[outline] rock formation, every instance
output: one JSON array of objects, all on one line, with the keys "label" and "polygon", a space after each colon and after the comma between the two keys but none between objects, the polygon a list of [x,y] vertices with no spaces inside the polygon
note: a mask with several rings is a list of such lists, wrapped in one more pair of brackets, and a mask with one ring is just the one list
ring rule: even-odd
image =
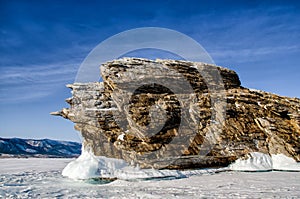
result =
[{"label": "rock formation", "polygon": [[250,152],[258,152],[276,154],[281,153],[300,161],[300,99],[284,97],[261,91],[253,90],[242,87],[238,76],[234,71],[209,64],[170,60],[151,60],[132,58],[124,58],[102,64],[101,73],[104,82],[82,83],[75,83],[66,86],[72,89],[72,97],[66,100],[70,107],[51,114],[61,116],[75,123],[75,129],[81,132],[84,139],[84,146],[92,150],[95,155],[117,158],[121,158],[132,164],[137,164],[143,168],[164,168],[177,169],[225,166],[237,159],[245,156]]}]

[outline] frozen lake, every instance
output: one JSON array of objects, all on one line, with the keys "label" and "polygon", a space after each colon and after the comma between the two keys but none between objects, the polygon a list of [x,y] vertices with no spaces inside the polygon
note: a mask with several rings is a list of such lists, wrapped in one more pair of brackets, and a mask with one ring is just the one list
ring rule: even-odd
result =
[{"label": "frozen lake", "polygon": [[207,170],[186,178],[174,179],[117,180],[110,183],[100,184],[93,181],[77,181],[61,176],[62,169],[73,159],[56,159],[30,158],[28,159],[0,159],[0,198],[52,198],[56,197],[61,198],[141,198],[213,198],[217,197],[236,198],[299,198],[300,196],[300,172],[282,172],[278,171],[268,172],[238,172],[231,171],[217,172]]}]

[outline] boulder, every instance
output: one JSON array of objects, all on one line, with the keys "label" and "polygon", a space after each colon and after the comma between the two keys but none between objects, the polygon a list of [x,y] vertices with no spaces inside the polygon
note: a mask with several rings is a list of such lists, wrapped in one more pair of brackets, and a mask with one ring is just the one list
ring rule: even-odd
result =
[{"label": "boulder", "polygon": [[81,132],[84,139],[83,145],[91,150],[96,155],[123,159],[132,165],[138,165],[142,168],[171,169],[181,169],[226,166],[237,159],[243,157],[252,152],[259,152],[273,154],[284,154],[300,162],[300,99],[279,96],[274,94],[242,87],[238,75],[232,70],[210,64],[173,60],[151,60],[135,58],[123,58],[105,63],[100,67],[103,82],[77,83],[67,85],[72,91],[72,97],[66,100],[70,107],[53,113],[75,122],[75,129]]}]

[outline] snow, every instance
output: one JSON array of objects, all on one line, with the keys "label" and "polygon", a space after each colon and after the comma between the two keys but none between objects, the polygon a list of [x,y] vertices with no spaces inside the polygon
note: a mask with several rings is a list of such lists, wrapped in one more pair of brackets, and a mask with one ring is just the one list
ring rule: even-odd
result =
[{"label": "snow", "polygon": [[280,171],[264,172],[237,172],[233,171],[215,172],[205,172],[183,178],[168,180],[155,179],[139,180],[116,180],[110,183],[100,183],[96,184],[91,181],[73,180],[62,176],[60,171],[69,163],[75,159],[51,159],[43,158],[39,159],[35,158],[19,159],[11,158],[13,159],[0,159],[0,198],[298,198],[300,195],[300,172],[284,172]]},{"label": "snow", "polygon": [[264,92],[262,91],[257,89],[249,88],[250,91],[257,92]]},{"label": "snow", "polygon": [[29,140],[25,142],[32,146],[38,147],[41,146],[42,142],[35,140]]},{"label": "snow", "polygon": [[124,140],[125,133],[120,134],[117,138],[119,140],[125,141]]},{"label": "snow", "polygon": [[11,174],[26,172],[42,172],[51,170],[53,168],[56,170],[61,170],[65,167],[67,163],[75,159],[65,158],[18,158],[20,159],[14,158],[3,158],[5,159],[0,159],[0,175],[8,173]]},{"label": "snow", "polygon": [[241,158],[237,160],[233,163],[229,165],[229,169],[236,171],[264,171],[274,170],[295,171],[300,171],[300,163],[298,163],[292,158],[286,156],[282,154],[273,154],[271,155],[257,152],[253,152],[249,154],[248,158],[245,159]]},{"label": "snow", "polygon": [[31,153],[36,153],[37,151],[38,150],[30,149],[25,149],[26,152]]},{"label": "snow", "polygon": [[232,170],[239,171],[265,171],[272,170],[272,160],[270,156],[269,155],[257,152],[253,152],[251,153],[250,153],[248,158],[247,159],[243,159],[241,158],[237,160],[228,167]]},{"label": "snow", "polygon": [[80,180],[92,178],[120,179],[127,180],[145,179],[154,178],[184,178],[189,176],[202,174],[220,171],[227,170],[226,168],[217,169],[197,170],[188,170],[184,171],[172,170],[165,170],[145,169],[141,169],[138,167],[133,167],[127,164],[124,160],[104,157],[102,156],[96,156],[88,150],[85,150],[83,147],[82,153],[77,159],[71,162],[63,169],[62,174],[63,176],[71,178],[71,179]]},{"label": "snow", "polygon": [[246,159],[240,158],[226,168],[202,170],[187,170],[183,171],[175,170],[164,170],[146,169],[142,169],[128,165],[124,160],[104,157],[102,156],[96,156],[91,152],[83,147],[82,150],[82,154],[75,160],[69,163],[64,169],[62,173],[63,176],[78,180],[93,178],[121,179],[126,180],[156,178],[182,178],[190,176],[202,174],[208,171],[211,172],[218,172],[226,170],[241,171],[268,171],[275,170],[296,171],[300,171],[300,164],[296,162],[293,158],[290,158],[282,154],[272,155],[255,152],[250,153]]},{"label": "snow", "polygon": [[292,171],[300,171],[300,163],[298,163],[292,158],[286,156],[282,154],[273,154],[271,155],[273,162],[273,169],[275,170]]},{"label": "snow", "polygon": [[[130,166],[123,160],[93,155],[89,149],[82,150],[82,154],[76,159],[70,159],[30,158],[26,159],[6,158],[0,159],[0,198],[175,198],[267,198],[296,198],[300,196],[300,172],[286,172],[289,171],[300,171],[299,164],[293,159],[283,155],[284,154],[271,155],[259,153],[251,153],[247,159],[239,159],[227,168],[213,169],[187,170],[182,171],[176,170],[165,170],[143,169]],[[237,171],[269,171],[267,172],[235,172]]]}]

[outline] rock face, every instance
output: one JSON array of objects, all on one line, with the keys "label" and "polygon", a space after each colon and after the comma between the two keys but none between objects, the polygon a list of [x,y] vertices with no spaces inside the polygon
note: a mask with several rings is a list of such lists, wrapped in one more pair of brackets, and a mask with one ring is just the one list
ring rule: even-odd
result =
[{"label": "rock face", "polygon": [[121,158],[132,164],[137,164],[143,168],[164,168],[177,169],[225,166],[237,159],[246,155],[251,152],[258,152],[274,154],[282,153],[300,162],[300,99],[284,97],[261,91],[253,90],[242,87],[238,75],[232,70],[207,64],[184,61],[166,60],[158,60],[154,61],[134,58],[124,58],[102,64],[101,73],[104,82],[84,83],[75,83],[66,86],[72,89],[72,97],[66,100],[71,106],[53,114],[61,116],[74,122],[76,130],[80,131],[84,139],[84,146],[93,151],[95,155],[108,157]]}]

